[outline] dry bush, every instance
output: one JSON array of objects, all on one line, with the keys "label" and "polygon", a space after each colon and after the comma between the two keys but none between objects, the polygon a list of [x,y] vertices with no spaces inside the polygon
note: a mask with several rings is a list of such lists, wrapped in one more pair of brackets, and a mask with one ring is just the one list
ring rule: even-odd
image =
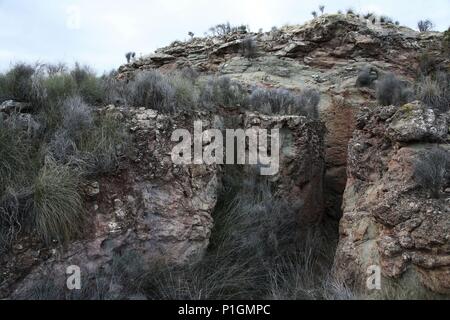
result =
[{"label": "dry bush", "polygon": [[386,106],[394,105],[397,106],[401,106],[413,100],[414,95],[411,89],[406,86],[404,82],[400,81],[394,74],[390,73],[381,78],[377,84],[376,91],[377,100],[381,105]]},{"label": "dry bush", "polygon": [[418,158],[414,165],[414,175],[416,180],[420,185],[423,188],[430,192],[430,195],[434,198],[439,198],[442,190],[446,182],[446,178],[450,163],[450,156],[449,152],[441,148],[437,147],[430,150],[426,150],[419,154]]}]

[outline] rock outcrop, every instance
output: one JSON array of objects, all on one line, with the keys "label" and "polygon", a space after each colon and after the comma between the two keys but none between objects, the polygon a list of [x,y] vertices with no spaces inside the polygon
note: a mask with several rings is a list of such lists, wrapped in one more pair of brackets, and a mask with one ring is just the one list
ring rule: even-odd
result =
[{"label": "rock outcrop", "polygon": [[406,288],[417,291],[428,289],[435,293],[450,294],[450,194],[446,193],[439,199],[430,198],[424,186],[418,185],[414,177],[414,164],[420,152],[438,144],[443,148],[449,149],[449,114],[437,114],[432,110],[416,102],[400,107],[380,107],[370,110],[363,110],[357,120],[357,128],[349,145],[348,168],[348,180],[343,199],[344,212],[340,227],[341,239],[336,255],[335,268],[336,273],[348,282],[364,288],[367,269],[373,265],[380,267],[383,275],[382,285],[388,286],[390,282],[400,283]]},{"label": "rock outcrop", "polygon": [[[218,165],[176,165],[171,162],[171,151],[176,142],[171,141],[171,133],[178,128],[193,130],[194,119],[201,119],[207,128],[224,129],[223,124],[230,118],[237,120],[238,128],[281,129],[280,170],[272,179],[276,195],[284,198],[299,214],[299,219],[305,223],[321,221],[325,213],[338,221],[344,211],[340,227],[341,239],[336,255],[335,272],[348,283],[363,285],[368,265],[380,265],[386,281],[418,279],[419,287],[438,293],[450,293],[450,267],[449,222],[450,194],[441,199],[431,199],[413,178],[413,164],[419,152],[432,145],[449,143],[450,115],[439,115],[415,102],[401,107],[377,107],[373,88],[356,87],[358,72],[369,65],[375,71],[373,81],[388,72],[394,72],[405,81],[412,81],[416,75],[419,54],[426,50],[438,60],[444,60],[441,54],[442,34],[433,32],[421,33],[391,24],[374,25],[353,15],[324,15],[301,26],[288,26],[266,33],[237,32],[218,37],[195,38],[187,42],[177,42],[119,68],[118,78],[127,80],[142,70],[157,69],[165,72],[189,67],[200,73],[200,77],[226,75],[249,87],[285,88],[296,91],[315,86],[321,93],[321,122],[297,116],[277,116],[223,109],[214,114],[203,112],[188,115],[170,116],[142,108],[105,107],[100,111],[114,114],[128,125],[132,138],[132,152],[123,155],[118,173],[85,183],[85,199],[91,223],[84,237],[63,248],[56,243],[49,248],[30,236],[23,236],[14,244],[10,253],[0,256],[0,297],[21,297],[42,277],[51,276],[64,288],[67,266],[77,265],[90,277],[101,271],[107,272],[116,254],[133,251],[149,263],[159,260],[183,264],[200,258],[207,248],[214,221],[212,217],[222,183],[222,167]],[[20,103],[8,102],[0,106],[0,116],[26,110],[28,106]],[[242,51],[242,44],[251,37],[258,49],[255,57],[247,58]],[[24,130],[34,130],[33,119],[22,113]]]},{"label": "rock outcrop", "polygon": [[[9,254],[3,256],[0,264],[2,277],[0,288],[1,297],[19,298],[24,296],[42,279],[51,276],[61,288],[65,288],[66,268],[73,265],[81,267],[84,279],[88,280],[99,272],[108,272],[115,255],[131,252],[136,253],[149,265],[158,261],[181,264],[189,263],[201,258],[208,245],[213,224],[212,213],[216,205],[222,183],[221,174],[223,165],[175,165],[171,158],[172,147],[177,143],[170,140],[174,129],[186,129],[193,134],[194,120],[202,120],[203,130],[214,128],[224,130],[224,121],[221,116],[202,113],[178,115],[164,115],[150,109],[117,108],[111,105],[99,111],[118,117],[127,123],[132,137],[132,147],[128,154],[124,154],[118,172],[87,183],[84,187],[87,208],[91,223],[84,237],[64,247],[57,246],[45,247],[36,240],[26,237],[19,240]],[[236,116],[240,129],[255,128],[269,129],[279,129],[281,134],[280,171],[271,178],[277,195],[289,200],[299,213],[299,219],[308,223],[320,221],[323,213],[322,186],[324,170],[324,125],[319,121],[313,121],[301,116],[270,116],[253,113],[243,113]]]},{"label": "rock outcrop", "polygon": [[[437,32],[420,33],[408,28],[385,23],[381,24],[374,24],[355,15],[342,15],[338,14],[321,16],[303,25],[286,26],[274,31],[263,33],[247,33],[237,32],[218,37],[195,38],[186,42],[177,41],[153,54],[123,66],[119,70],[119,78],[129,78],[137,71],[157,68],[162,71],[179,70],[189,66],[203,75],[225,75],[248,86],[279,87],[297,91],[310,87],[317,88],[321,94],[320,111],[328,131],[326,138],[326,157],[325,198],[327,214],[337,219],[341,216],[340,201],[346,185],[347,148],[348,142],[354,129],[355,114],[362,107],[376,105],[374,91],[366,88],[359,88],[355,86],[359,71],[368,66],[375,70],[374,81],[387,72],[393,72],[406,81],[412,81],[416,75],[420,54],[426,51],[439,61],[443,60],[442,53],[442,34]],[[247,39],[254,39],[257,49],[256,57],[248,58],[243,55],[241,43]]]},{"label": "rock outcrop", "polygon": [[[159,114],[155,111],[142,109],[121,109],[109,107],[102,111],[114,114],[128,123],[133,135],[132,149],[129,156],[124,156],[120,170],[112,176],[106,176],[85,186],[86,203],[90,224],[83,239],[71,243],[65,248],[56,245],[50,248],[44,247],[33,239],[24,238],[16,243],[11,253],[1,257],[1,267],[0,296],[4,297],[13,292],[12,297],[19,297],[40,279],[50,275],[64,288],[67,267],[73,265],[80,266],[84,275],[94,275],[109,265],[114,256],[127,252],[136,252],[147,263],[160,259],[170,263],[185,263],[200,258],[208,245],[213,222],[211,215],[216,205],[218,192],[221,185],[220,168],[214,165],[194,165],[178,166],[172,163],[171,150],[175,143],[170,140],[174,128],[189,128],[193,126],[191,117],[171,117]],[[203,115],[204,123],[210,126],[214,124],[214,117]]]},{"label": "rock outcrop", "polygon": [[299,223],[306,224],[321,222],[324,214],[324,198],[323,181],[325,166],[325,150],[324,146],[325,126],[321,121],[312,121],[304,117],[294,116],[270,116],[252,113],[247,113],[244,120],[244,128],[278,129],[280,133],[280,149],[279,170],[278,174],[269,177],[273,184],[275,195],[287,201],[294,212],[298,212]]}]

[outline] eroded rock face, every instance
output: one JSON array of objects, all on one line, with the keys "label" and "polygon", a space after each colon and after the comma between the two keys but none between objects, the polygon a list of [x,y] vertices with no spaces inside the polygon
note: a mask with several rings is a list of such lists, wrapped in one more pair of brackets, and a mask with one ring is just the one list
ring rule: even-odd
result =
[{"label": "eroded rock face", "polygon": [[323,182],[325,170],[325,154],[324,145],[325,127],[323,123],[319,121],[315,121],[299,116],[269,116],[256,113],[246,113],[244,126],[246,129],[251,128],[278,129],[280,133],[280,151],[279,172],[275,175],[268,177],[274,183],[275,194],[289,203],[292,209],[298,212],[298,218],[301,223],[309,223],[320,222],[324,213],[323,186]]},{"label": "eroded rock face", "polygon": [[416,102],[400,108],[392,107],[380,107],[373,110],[364,110],[358,118],[357,127],[349,146],[348,180],[343,201],[344,216],[341,221],[340,231],[341,237],[336,256],[335,272],[349,283],[354,283],[358,286],[365,287],[366,271],[370,265],[380,266],[385,280],[384,285],[395,279],[405,284],[408,289],[418,291],[425,288],[437,293],[450,294],[450,194],[446,193],[439,199],[429,199],[427,190],[418,185],[414,178],[414,164],[419,152],[436,144],[448,149],[448,114],[438,115]]},{"label": "eroded rock face", "polygon": [[[221,175],[222,165],[176,165],[172,162],[171,153],[176,142],[170,141],[174,129],[185,129],[194,134],[194,120],[202,120],[203,130],[215,128],[223,131],[225,125],[221,116],[204,113],[174,116],[161,114],[153,110],[120,108],[110,106],[99,111],[115,115],[128,124],[132,138],[132,150],[124,156],[117,173],[87,182],[83,187],[91,223],[83,238],[64,247],[43,247],[39,242],[29,238],[22,239],[0,263],[3,278],[0,288],[1,297],[22,298],[42,279],[51,277],[60,288],[65,288],[66,270],[68,266],[80,266],[85,281],[102,271],[108,273],[115,255],[131,252],[137,253],[148,265],[161,260],[171,263],[184,264],[200,259],[208,246],[213,224],[212,215],[222,183]],[[240,119],[239,127],[243,129],[254,127],[265,129],[279,129],[281,138],[279,172],[271,177],[276,195],[288,200],[297,212],[302,223],[320,222],[323,212],[324,136],[325,128],[322,122],[310,120],[300,116],[270,116],[254,113],[242,113],[236,117]]]},{"label": "eroded rock face", "polygon": [[[200,72],[201,76],[210,75],[225,75],[250,87],[256,86],[282,88],[297,91],[310,87],[317,88],[321,94],[320,110],[322,119],[325,123],[328,130],[326,137],[326,177],[325,184],[326,194],[325,203],[327,214],[337,219],[341,217],[340,200],[346,184],[347,150],[348,141],[354,129],[354,116],[361,107],[376,105],[374,89],[376,81],[385,73],[392,72],[398,75],[402,80],[412,82],[417,74],[418,57],[425,49],[438,61],[442,61],[441,33],[420,33],[408,28],[387,24],[376,25],[352,15],[329,15],[325,14],[302,25],[286,26],[278,30],[264,33],[233,33],[218,37],[195,38],[186,42],[175,42],[169,46],[158,50],[155,55],[148,56],[120,68],[120,78],[130,78],[136,71],[157,68],[162,72],[190,67]],[[369,66],[375,72],[371,89],[355,87],[359,71]],[[253,38],[258,48],[256,57],[248,59],[242,54],[241,43],[245,38]]]},{"label": "eroded rock face", "polygon": [[[171,117],[159,114],[153,110],[137,109],[118,109],[110,106],[103,112],[114,113],[128,123],[133,133],[131,156],[124,158],[120,171],[113,175],[104,177],[85,186],[87,208],[89,212],[91,224],[83,239],[70,244],[65,248],[47,248],[29,239],[23,239],[7,257],[3,257],[1,266],[2,276],[0,296],[5,297],[12,293],[12,298],[20,297],[40,279],[50,276],[65,289],[66,267],[73,265],[79,266],[85,276],[92,275],[105,269],[111,262],[114,255],[133,251],[148,263],[158,260],[183,264],[200,258],[208,245],[213,223],[211,215],[216,203],[221,181],[219,167],[215,165],[193,165],[179,166],[172,164],[171,151],[175,143],[170,140],[174,128],[190,128],[194,125],[192,118],[187,116]],[[213,117],[203,114],[203,121],[206,129],[213,124]]]}]

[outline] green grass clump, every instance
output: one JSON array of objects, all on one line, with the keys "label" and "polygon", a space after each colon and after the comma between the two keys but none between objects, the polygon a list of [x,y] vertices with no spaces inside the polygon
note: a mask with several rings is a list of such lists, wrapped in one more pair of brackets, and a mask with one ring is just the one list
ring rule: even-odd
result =
[{"label": "green grass clump", "polygon": [[61,243],[65,243],[68,241],[81,234],[85,219],[82,199],[78,191],[80,180],[80,176],[69,167],[55,163],[52,159],[48,158],[35,180],[33,186],[33,225],[38,236],[48,244],[55,240]]}]

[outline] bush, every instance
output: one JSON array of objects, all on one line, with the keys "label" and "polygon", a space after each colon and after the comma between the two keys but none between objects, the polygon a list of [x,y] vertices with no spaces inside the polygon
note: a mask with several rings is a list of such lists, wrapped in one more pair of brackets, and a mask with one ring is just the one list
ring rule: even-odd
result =
[{"label": "bush", "polygon": [[297,105],[296,113],[309,117],[313,119],[319,119],[319,113],[318,106],[320,102],[320,92],[315,89],[305,89],[299,97]]},{"label": "bush", "polygon": [[253,110],[261,112],[270,113],[288,113],[288,111],[296,102],[296,96],[289,91],[284,89],[272,89],[256,88],[251,94],[249,98],[249,103]]},{"label": "bush", "polygon": [[79,176],[71,169],[67,166],[56,164],[51,158],[47,158],[46,162],[40,171],[33,185],[33,223],[34,229],[39,237],[48,244],[51,244],[54,239],[63,244],[81,234],[85,219],[82,198],[78,192]]},{"label": "bush", "polygon": [[84,131],[88,130],[92,127],[93,123],[93,117],[91,109],[83,100],[80,96],[76,95],[66,99],[63,103],[62,108],[63,114],[63,118],[62,125],[68,132],[70,136],[75,138]]},{"label": "bush", "polygon": [[447,84],[444,79],[440,80],[442,81],[434,80],[430,77],[426,77],[420,81],[417,85],[417,94],[419,99],[426,105],[431,108],[444,112],[448,111],[450,101],[448,96],[448,92],[446,89]]},{"label": "bush", "polygon": [[125,81],[116,79],[117,72],[113,71],[108,74],[103,75],[101,79],[101,84],[102,86],[104,103],[109,104],[122,104],[126,102],[126,97],[127,85]]},{"label": "bush", "polygon": [[420,20],[418,23],[418,28],[420,32],[424,32],[431,31],[431,30],[433,27],[433,23],[429,20]]},{"label": "bush", "polygon": [[444,36],[442,41],[444,52],[448,53],[446,54],[450,53],[450,27],[444,32]]},{"label": "bush", "polygon": [[449,152],[439,147],[436,147],[431,150],[427,150],[420,153],[414,167],[414,175],[417,182],[424,188],[428,190],[433,198],[439,198],[442,190],[446,182],[446,176],[449,169],[450,161],[450,157]]},{"label": "bush", "polygon": [[167,113],[171,113],[175,112],[174,103],[176,92],[172,85],[164,75],[157,71],[153,70],[142,72],[136,75],[135,79],[128,83],[127,102],[135,107],[143,107]]},{"label": "bush", "polygon": [[35,72],[35,68],[29,64],[19,63],[15,65],[9,70],[3,78],[2,83],[3,91],[2,95],[4,100],[10,99],[22,102],[27,102],[29,101],[32,83],[32,77]]},{"label": "bush", "polygon": [[24,206],[29,198],[30,195],[28,191],[24,190],[18,191],[10,187],[9,187],[2,193],[0,193],[0,253],[2,254],[8,250],[16,239],[20,232],[24,227],[25,223],[24,218],[27,214],[23,214],[25,210]]},{"label": "bush", "polygon": [[320,102],[320,93],[314,89],[305,89],[300,95],[296,95],[285,89],[270,89],[256,88],[252,93],[249,98],[250,107],[254,110],[265,113],[304,115],[316,119],[320,116],[319,115],[317,107]]},{"label": "bush", "polygon": [[241,51],[243,56],[247,58],[255,58],[257,55],[257,44],[255,40],[251,38],[247,38],[243,40],[241,44]]},{"label": "bush", "polygon": [[205,83],[201,86],[200,99],[200,105],[205,108],[210,110],[220,106],[221,107],[244,107],[246,103],[247,94],[239,83],[235,81],[232,81],[228,76],[222,76],[217,78],[211,78]]},{"label": "bush", "polygon": [[410,88],[409,88],[393,74],[389,73],[380,79],[381,80],[377,83],[376,92],[377,100],[381,105],[386,106],[392,105],[399,106],[403,105],[413,100],[413,94]]},{"label": "bush", "polygon": [[361,70],[358,75],[357,79],[356,84],[359,87],[370,87],[373,83],[374,81],[378,79],[378,71],[374,68],[371,66],[366,66],[361,69]]},{"label": "bush", "polygon": [[61,128],[56,131],[48,144],[46,148],[46,152],[56,161],[61,164],[71,164],[77,152],[77,146],[75,142],[67,130]]},{"label": "bush", "polygon": [[427,51],[422,53],[418,56],[419,67],[418,77],[428,76],[437,71],[438,67],[438,62],[437,58],[433,56]]},{"label": "bush", "polygon": [[198,91],[195,85],[193,80],[187,77],[181,72],[177,72],[170,75],[169,79],[170,83],[173,87],[174,91],[174,101],[175,107],[177,111],[191,111],[197,108],[198,100]]},{"label": "bush", "polygon": [[20,172],[24,170],[28,165],[27,161],[30,157],[30,143],[26,138],[22,132],[12,127],[4,121],[0,120],[0,196],[2,195],[3,189],[15,182],[20,175]]},{"label": "bush", "polygon": [[79,164],[87,174],[94,175],[110,173],[117,170],[120,160],[121,155],[126,154],[129,141],[129,136],[123,122],[113,114],[108,114],[104,115],[100,115],[95,119],[93,127],[89,130],[84,131],[81,136],[77,145],[78,152],[74,161]]},{"label": "bush", "polygon": [[101,80],[96,76],[94,71],[87,66],[80,66],[79,63],[76,63],[74,68],[70,74],[75,81],[78,93],[80,95],[90,104],[101,103],[104,99],[104,89]]}]

